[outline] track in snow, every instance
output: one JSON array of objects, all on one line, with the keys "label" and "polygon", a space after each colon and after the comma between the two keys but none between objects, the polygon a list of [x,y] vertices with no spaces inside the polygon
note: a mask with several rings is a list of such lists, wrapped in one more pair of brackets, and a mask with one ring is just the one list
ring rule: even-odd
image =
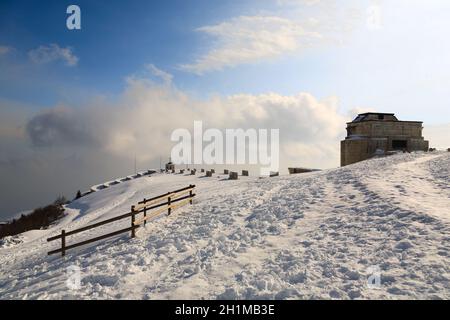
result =
[{"label": "track in snow", "polygon": [[[225,181],[215,178],[164,175],[140,179],[100,191],[73,204],[68,218],[50,231],[44,231],[32,241],[10,248],[0,249],[0,298],[50,299],[55,298],[126,298],[149,299],[203,298],[252,299],[289,299],[450,298],[449,241],[450,194],[449,183],[450,153],[434,154],[405,154],[362,162],[348,167],[297,176],[259,179],[250,177],[235,181]],[[126,234],[99,244],[70,251],[65,259],[44,256],[50,245],[43,240],[51,233],[57,233],[62,226],[70,229],[121,213],[143,198],[190,184],[196,184],[198,196],[194,206],[187,206],[149,225],[138,233],[138,238],[130,240]],[[83,278],[81,290],[69,291],[66,286],[66,267],[73,264],[80,266]],[[382,283],[381,289],[369,289],[367,285],[368,269],[372,266],[380,267]]]}]

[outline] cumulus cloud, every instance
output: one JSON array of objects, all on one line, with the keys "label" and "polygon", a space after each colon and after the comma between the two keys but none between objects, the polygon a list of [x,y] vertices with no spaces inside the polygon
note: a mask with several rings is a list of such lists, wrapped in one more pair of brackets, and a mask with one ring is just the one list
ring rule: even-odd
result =
[{"label": "cumulus cloud", "polygon": [[[151,161],[165,155],[169,155],[173,144],[170,140],[171,132],[178,128],[186,128],[192,130],[194,120],[203,120],[205,128],[231,129],[240,128],[255,128],[280,129],[280,143],[295,147],[282,155],[284,161],[304,163],[303,157],[313,154],[315,159],[307,164],[312,165],[332,166],[337,164],[338,139],[344,134],[345,117],[339,115],[335,99],[319,100],[310,94],[305,93],[289,96],[272,93],[256,95],[240,94],[223,97],[218,96],[205,100],[195,99],[167,83],[159,84],[146,79],[133,77],[128,79],[128,85],[117,105],[96,105],[73,109],[60,107],[37,114],[27,123],[26,131],[34,147],[80,146],[93,146],[96,151],[101,150],[114,156],[133,155],[137,152],[141,161]],[[302,150],[297,154],[291,150]]]},{"label": "cumulus cloud", "polygon": [[217,70],[221,70],[225,67],[230,67],[245,63],[251,63],[265,59],[277,57],[285,53],[293,52],[302,48],[307,47],[314,39],[321,38],[319,33],[306,31],[302,24],[285,18],[274,16],[241,16],[219,24],[199,28],[198,31],[208,34],[216,39],[216,44],[209,52],[197,59],[194,63],[181,65],[181,69],[198,74],[202,74],[208,71]]},{"label": "cumulus cloud", "polygon": [[[162,80],[158,83],[147,76],[129,76],[125,89],[112,103],[100,98],[81,106],[60,105],[37,112],[32,108],[22,108],[7,101],[0,101],[0,176],[0,190],[6,200],[0,203],[0,215],[45,204],[61,193],[70,197],[79,189],[86,189],[91,185],[133,173],[135,154],[137,158],[138,169],[158,168],[160,157],[167,159],[175,143],[170,140],[172,132],[179,128],[185,128],[192,132],[194,120],[202,120],[204,129],[216,128],[222,131],[226,129],[248,128],[280,129],[280,170],[286,172],[288,166],[334,167],[339,163],[339,139],[345,135],[345,118],[338,113],[336,97],[321,100],[308,93],[289,95],[270,93],[256,95],[240,94],[197,99],[177,88],[168,80],[172,78],[162,70],[149,67]],[[259,173],[257,167],[253,173]]]},{"label": "cumulus cloud", "polygon": [[34,63],[39,64],[45,64],[60,60],[64,62],[68,66],[76,66],[79,60],[77,56],[73,52],[72,47],[64,47],[66,48],[61,47],[57,44],[51,44],[47,46],[43,45],[29,51],[28,53],[29,57]]}]

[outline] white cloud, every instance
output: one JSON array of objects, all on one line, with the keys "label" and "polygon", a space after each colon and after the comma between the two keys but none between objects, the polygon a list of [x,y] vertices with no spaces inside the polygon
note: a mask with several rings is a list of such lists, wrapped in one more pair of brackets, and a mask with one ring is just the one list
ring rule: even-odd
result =
[{"label": "white cloud", "polygon": [[[0,191],[11,201],[0,204],[0,211],[6,212],[17,209],[18,195],[25,200],[20,202],[24,209],[46,203],[60,193],[70,196],[79,189],[131,173],[134,165],[134,155],[137,155],[138,170],[158,167],[159,157],[166,159],[175,143],[170,141],[171,132],[178,128],[192,129],[194,120],[202,120],[205,128],[231,129],[240,128],[255,128],[280,129],[280,168],[284,173],[289,166],[333,167],[339,165],[339,141],[345,134],[345,123],[347,119],[338,113],[336,98],[319,100],[307,92],[289,96],[273,93],[256,95],[242,94],[227,96],[215,96],[208,99],[199,100],[165,82],[159,84],[144,77],[128,77],[127,87],[117,98],[115,103],[108,103],[109,99],[100,99],[83,106],[59,106],[33,114],[32,107],[22,114],[17,114],[19,108],[0,100],[0,129],[0,146],[2,150],[0,157],[0,175],[5,177],[0,183]],[[6,116],[7,110],[14,115]]]},{"label": "white cloud", "polygon": [[210,36],[213,40],[213,45],[191,63],[179,65],[182,70],[200,75],[213,71],[219,71],[225,68],[239,65],[264,61],[278,58],[284,55],[298,53],[311,47],[325,44],[342,45],[350,34],[363,19],[365,8],[363,3],[353,1],[343,4],[338,1],[332,0],[277,0],[278,6],[261,10],[258,15],[246,15],[235,17],[214,25],[204,26],[196,30]]},{"label": "white cloud", "polygon": [[72,48],[68,47],[63,48],[56,44],[51,44],[48,46],[40,46],[37,48],[29,51],[29,56],[31,60],[35,63],[40,64],[45,64],[59,60],[64,61],[67,66],[73,66],[77,65],[79,58],[72,53]]},{"label": "white cloud", "polygon": [[202,27],[197,30],[210,35],[216,39],[216,44],[209,52],[197,59],[194,63],[181,65],[181,69],[198,74],[202,74],[209,71],[217,70],[221,70],[225,67],[230,67],[245,63],[251,63],[270,58],[278,57],[285,53],[294,52],[302,48],[309,46],[311,42],[321,37],[319,33],[306,31],[302,24],[285,18],[274,16],[241,16],[216,25]]},{"label": "white cloud", "polygon": [[169,84],[172,82],[173,76],[173,75],[156,67],[154,64],[148,64],[147,66],[146,64],[146,69],[152,73],[152,75],[153,75],[163,80],[165,82],[163,83]]},{"label": "white cloud", "polygon": [[[168,84],[159,85],[145,79],[129,78],[127,88],[117,105],[91,105],[81,109],[71,110],[56,108],[37,115],[28,122],[27,129],[34,145],[38,147],[62,147],[77,146],[81,144],[94,147],[95,151],[100,149],[115,156],[139,154],[140,159],[144,161],[154,160],[163,155],[168,155],[173,144],[169,139],[172,131],[178,128],[192,129],[194,120],[202,120],[205,126],[221,129],[232,128],[257,128],[280,129],[280,141],[283,149],[288,151],[281,155],[283,163],[300,163],[318,166],[336,166],[338,162],[338,141],[344,134],[345,123],[347,119],[339,114],[336,107],[336,98],[320,101],[310,94],[305,93],[289,96],[272,93],[258,95],[240,94],[223,97],[218,96],[205,100],[197,100]],[[295,146],[290,150],[284,146]]]}]

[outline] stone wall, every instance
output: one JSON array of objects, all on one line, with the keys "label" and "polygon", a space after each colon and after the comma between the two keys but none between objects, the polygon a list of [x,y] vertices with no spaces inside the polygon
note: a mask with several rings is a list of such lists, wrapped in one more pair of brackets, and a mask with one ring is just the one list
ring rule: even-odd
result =
[{"label": "stone wall", "polygon": [[369,140],[365,139],[361,139],[359,140],[347,140],[341,141],[341,166],[343,166],[358,162],[364,160],[368,158],[368,150]]},{"label": "stone wall", "polygon": [[399,122],[383,121],[367,121],[369,122],[351,123],[348,124],[348,136],[363,136],[376,137],[399,136],[404,136],[414,138],[422,138],[422,123],[418,122],[405,122],[397,121]]}]

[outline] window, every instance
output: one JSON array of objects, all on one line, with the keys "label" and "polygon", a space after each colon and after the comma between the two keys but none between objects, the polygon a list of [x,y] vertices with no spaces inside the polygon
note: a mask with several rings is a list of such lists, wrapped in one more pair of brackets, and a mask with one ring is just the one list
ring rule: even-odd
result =
[{"label": "window", "polygon": [[378,116],[379,121],[380,120],[384,120],[384,115],[380,114]]}]

